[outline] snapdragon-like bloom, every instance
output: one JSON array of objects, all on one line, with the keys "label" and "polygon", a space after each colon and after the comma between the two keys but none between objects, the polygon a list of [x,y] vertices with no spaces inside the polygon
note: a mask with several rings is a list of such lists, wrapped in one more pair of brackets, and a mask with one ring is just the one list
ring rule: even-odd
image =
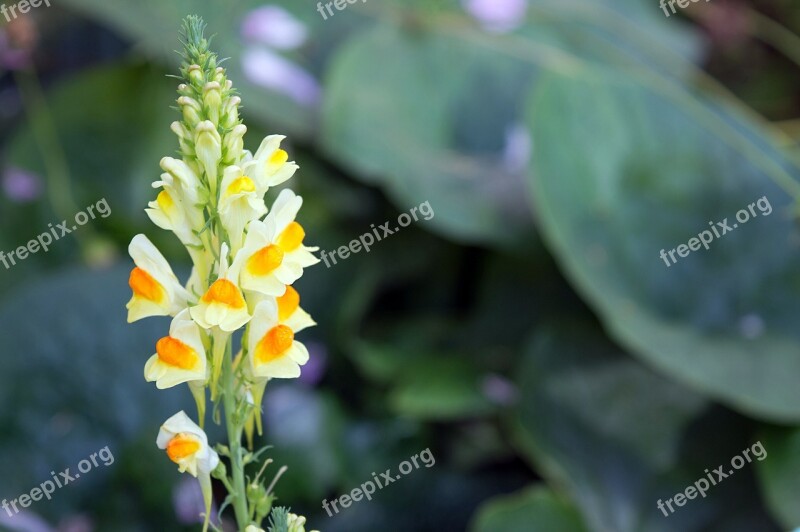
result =
[{"label": "snapdragon-like bloom", "polygon": [[187,416],[185,412],[180,411],[165,422],[161,427],[156,441],[158,448],[166,451],[169,458],[178,465],[181,473],[186,472],[196,477],[201,474],[208,474],[216,468],[219,462],[219,456],[209,445],[205,432]]},{"label": "snapdragon-like bloom", "polygon": [[197,381],[204,382],[207,378],[207,367],[206,352],[201,335],[201,330],[195,322],[191,320],[188,309],[185,309],[173,319],[169,335],[160,339],[156,345],[156,353],[150,358],[145,366],[145,377],[148,382],[156,382],[158,389],[166,389],[182,383]]},{"label": "snapdragon-like bloom", "polygon": [[252,375],[257,379],[270,378],[298,378],[301,372],[300,367],[308,361],[309,353],[303,344],[295,340],[295,331],[287,325],[280,322],[279,306],[275,298],[267,298],[257,304],[249,329],[248,361]]},{"label": "snapdragon-like bloom", "polygon": [[129,285],[133,293],[132,299],[127,304],[129,323],[149,316],[175,316],[185,308],[190,297],[188,292],[180,283],[165,258],[145,235],[140,234],[134,237],[129,247],[129,254],[133,259],[136,266],[132,271],[129,278]]},{"label": "snapdragon-like bloom", "polygon": [[223,244],[221,254],[221,262],[218,277],[201,298],[197,305],[190,309],[191,315],[195,322],[205,329],[216,327],[226,332],[233,332],[244,326],[250,319],[246,302],[241,290],[234,279],[230,278],[227,258],[228,250],[227,244]]}]

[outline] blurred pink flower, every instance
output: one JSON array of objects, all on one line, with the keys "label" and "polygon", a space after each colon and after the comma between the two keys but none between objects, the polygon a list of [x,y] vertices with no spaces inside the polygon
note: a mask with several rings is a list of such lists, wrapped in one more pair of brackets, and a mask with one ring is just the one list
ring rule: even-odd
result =
[{"label": "blurred pink flower", "polygon": [[285,50],[297,48],[307,40],[308,32],[306,26],[290,13],[281,7],[272,5],[267,5],[249,12],[243,21],[241,33],[245,39],[265,44],[273,48]]},{"label": "blurred pink flower", "polygon": [[33,201],[41,195],[42,189],[41,179],[36,175],[14,167],[7,167],[2,174],[2,187],[5,194],[11,201],[22,203]]},{"label": "blurred pink flower", "polygon": [[479,21],[486,30],[496,32],[507,32],[515,29],[523,23],[526,13],[528,4],[527,0],[461,0],[467,12]]},{"label": "blurred pink flower", "polygon": [[25,68],[30,65],[31,55],[28,49],[13,48],[5,31],[0,30],[0,68],[8,70],[20,70]]},{"label": "blurred pink flower", "polygon": [[[202,491],[198,482],[193,478],[184,477],[180,480],[173,490],[173,504],[176,516],[178,520],[181,524],[188,525],[203,523],[204,519],[201,515],[205,513],[205,508]],[[213,503],[211,513],[211,523],[218,525],[217,513],[216,503]]]},{"label": "blurred pink flower", "polygon": [[504,377],[496,374],[487,374],[483,380],[481,388],[484,396],[492,402],[498,405],[505,406],[512,404],[518,399],[518,391],[515,385],[510,381]]},{"label": "blurred pink flower", "polygon": [[267,48],[256,47],[245,50],[242,60],[244,73],[250,82],[286,95],[300,104],[311,106],[319,102],[321,91],[319,84],[312,74],[296,64]]},{"label": "blurred pink flower", "polygon": [[0,511],[0,525],[13,532],[55,532],[41,517],[36,514],[26,510],[23,511],[10,517],[6,511]]},{"label": "blurred pink flower", "polygon": [[321,381],[325,374],[327,367],[327,350],[324,344],[311,341],[304,342],[309,352],[309,360],[305,366],[303,366],[299,380],[305,384],[312,386],[316,385]]}]

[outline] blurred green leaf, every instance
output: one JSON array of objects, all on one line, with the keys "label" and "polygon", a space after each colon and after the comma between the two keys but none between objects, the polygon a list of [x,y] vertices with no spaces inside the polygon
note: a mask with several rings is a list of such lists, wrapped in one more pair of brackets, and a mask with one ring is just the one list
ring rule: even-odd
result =
[{"label": "blurred green leaf", "polygon": [[[672,87],[642,86],[612,75],[549,78],[531,97],[529,117],[536,148],[530,186],[546,241],[577,289],[597,311],[613,336],[635,353],[668,374],[748,414],[778,420],[800,420],[800,362],[794,316],[800,311],[797,289],[800,264],[793,248],[799,232],[787,215],[791,200],[776,182],[796,191],[798,174],[764,131],[723,107],[715,107]],[[713,241],[709,251],[701,249],[669,266],[659,257],[660,249],[672,250],[726,217],[733,232]],[[736,212],[765,196],[775,212],[770,216],[758,215],[736,229]]]},{"label": "blurred green leaf", "polygon": [[467,360],[437,356],[410,362],[406,367],[403,376],[398,384],[390,393],[389,400],[393,408],[398,414],[425,420],[446,420],[485,415],[493,410],[493,406],[481,389],[481,371]]},{"label": "blurred green leaf", "polygon": [[568,503],[545,488],[539,487],[532,487],[518,493],[494,498],[482,505],[471,527],[471,532],[555,532],[582,532],[587,530],[582,521],[580,514]]},{"label": "blurred green leaf", "polygon": [[[379,26],[349,41],[335,58],[326,81],[323,140],[325,149],[337,160],[371,182],[382,185],[401,208],[410,208],[428,201],[436,216],[429,222],[448,236],[462,241],[507,244],[519,241],[531,228],[529,212],[521,193],[522,183],[520,175],[503,166],[502,156],[506,141],[505,134],[522,102],[530,71],[515,60],[499,57],[461,41],[433,34],[419,34],[392,27]],[[505,97],[491,96],[497,89],[505,93]]]},{"label": "blurred green leaf", "polygon": [[[739,432],[737,422],[712,423],[700,417],[708,406],[702,398],[664,379],[622,354],[605,340],[599,330],[574,323],[539,330],[517,373],[521,396],[512,428],[518,448],[550,482],[565,488],[581,510],[587,525],[594,530],[669,532],[676,530],[687,532],[703,530],[718,520],[725,519],[730,508],[747,508],[746,514],[759,523],[767,522],[752,495],[753,481],[744,473],[709,492],[705,498],[690,501],[691,508],[682,508],[667,517],[657,508],[656,501],[669,499],[703,476],[703,469],[725,462],[742,449],[746,440]],[[715,419],[725,419],[717,413]]]},{"label": "blurred green leaf", "polygon": [[765,429],[759,438],[768,456],[762,461],[756,461],[757,472],[766,502],[776,518],[782,523],[785,529],[794,529],[800,526],[800,505],[798,505],[798,493],[800,493],[800,428],[775,428]]},{"label": "blurred green leaf", "polygon": [[[175,154],[178,143],[168,126],[178,115],[168,107],[175,101],[175,86],[159,69],[144,65],[123,64],[109,67],[102,67],[82,73],[56,86],[48,94],[48,109],[37,109],[36,113],[47,113],[52,121],[66,157],[71,179],[69,184],[76,203],[74,213],[59,213],[65,216],[72,215],[103,198],[107,199],[112,215],[106,220],[99,219],[92,224],[96,228],[101,223],[124,229],[140,226],[146,219],[142,209],[156,196],[149,185],[158,179],[161,172],[158,163],[162,157]],[[16,165],[46,176],[43,159],[53,154],[43,154],[31,129],[27,125],[18,130],[10,143],[10,159]],[[92,105],[75,105],[82,101],[90,101]],[[41,220],[45,230],[50,218]],[[44,229],[38,226],[31,232],[39,233]]]}]

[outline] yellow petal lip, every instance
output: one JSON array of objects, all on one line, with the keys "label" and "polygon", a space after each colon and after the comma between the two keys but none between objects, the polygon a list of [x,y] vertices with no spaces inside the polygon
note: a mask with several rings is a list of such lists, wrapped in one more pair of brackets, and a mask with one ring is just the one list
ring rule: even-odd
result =
[{"label": "yellow petal lip", "polygon": [[166,447],[166,451],[169,457],[173,462],[177,463],[197,453],[202,448],[202,443],[195,436],[185,433],[179,433],[168,442]]},{"label": "yellow petal lip", "polygon": [[156,349],[159,359],[166,364],[181,369],[187,370],[195,368],[200,361],[199,357],[196,351],[178,339],[168,336],[161,339],[157,342]]},{"label": "yellow petal lip", "polygon": [[250,193],[256,191],[256,186],[253,180],[246,176],[242,176],[232,182],[228,187],[226,191],[227,196],[244,193]]},{"label": "yellow petal lip", "polygon": [[292,221],[280,234],[277,239],[277,244],[286,252],[290,252],[295,250],[301,246],[305,236],[305,232],[302,226],[297,221]]},{"label": "yellow petal lip", "polygon": [[286,291],[283,296],[278,297],[277,300],[279,320],[282,322],[287,320],[299,308],[300,300],[299,293],[291,286],[287,286]]},{"label": "yellow petal lip", "polygon": [[220,303],[229,307],[236,309],[244,308],[246,305],[245,301],[238,287],[228,279],[217,279],[211,286],[202,298],[202,301],[208,304],[215,303]]},{"label": "yellow petal lip", "polygon": [[162,190],[157,197],[156,201],[158,205],[162,211],[167,211],[171,210],[174,206],[174,201],[170,194],[166,190]]},{"label": "yellow petal lip", "polygon": [[131,272],[129,279],[129,285],[135,296],[157,303],[164,301],[166,294],[164,287],[148,273],[139,267],[135,267]]},{"label": "yellow petal lip", "polygon": [[285,150],[281,149],[277,149],[272,155],[268,161],[268,164],[277,166],[285,164],[288,160],[288,154]]},{"label": "yellow petal lip", "polygon": [[259,363],[267,363],[279,358],[292,346],[294,339],[294,333],[290,328],[284,325],[277,325],[267,332],[257,346],[255,357]]},{"label": "yellow petal lip", "polygon": [[279,245],[270,244],[253,254],[247,263],[247,269],[249,273],[255,276],[263,276],[268,274],[276,269],[282,264],[284,256],[284,251]]}]

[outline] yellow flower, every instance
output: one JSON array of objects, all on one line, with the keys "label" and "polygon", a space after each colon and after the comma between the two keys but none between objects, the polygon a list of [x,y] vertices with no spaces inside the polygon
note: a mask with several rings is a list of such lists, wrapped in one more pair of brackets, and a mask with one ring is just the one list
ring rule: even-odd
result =
[{"label": "yellow flower", "polygon": [[303,268],[311,266],[321,262],[311,253],[318,250],[318,247],[307,247],[303,245],[305,230],[295,219],[303,203],[302,198],[289,189],[283,189],[277,198],[267,219],[273,218],[275,225],[277,236],[275,242],[285,253],[285,262],[296,264]]},{"label": "yellow flower", "polygon": [[291,286],[287,286],[286,291],[282,296],[276,298],[276,302],[278,307],[278,313],[279,323],[283,324],[289,327],[296,333],[301,331],[316,324],[309,314],[300,307],[300,294]]},{"label": "yellow flower", "polygon": [[273,298],[266,298],[256,306],[248,333],[248,356],[251,374],[257,379],[270,378],[295,378],[300,376],[300,366],[305,365],[309,358],[308,352],[305,346],[294,339],[295,331],[287,325],[280,323],[278,302]]},{"label": "yellow flower", "polygon": [[249,222],[260,218],[268,212],[263,199],[268,187],[244,174],[241,168],[237,166],[232,166],[225,169],[221,185],[221,191],[219,205],[219,212],[222,223],[229,237],[233,254],[237,253],[241,247],[244,236],[244,229]]},{"label": "yellow flower", "polygon": [[228,249],[227,244],[223,244],[221,254],[219,274],[218,278],[208,289],[200,299],[197,305],[190,309],[191,316],[197,324],[206,329],[210,329],[215,326],[226,332],[233,332],[244,326],[250,319],[246,303],[241,290],[236,283],[236,279],[230,276],[227,259]]},{"label": "yellow flower", "polygon": [[274,187],[286,181],[292,177],[299,167],[296,163],[288,161],[288,153],[279,147],[285,136],[272,135],[265,138],[254,156],[247,159],[243,166],[245,172],[258,182],[268,187]]},{"label": "yellow flower", "polygon": [[172,387],[182,383],[196,381],[205,382],[207,378],[207,364],[206,353],[201,336],[201,330],[190,318],[188,308],[176,316],[172,322],[169,335],[159,340],[156,346],[156,353],[148,361],[145,366],[145,377],[148,382],[156,382],[157,388],[164,389]]},{"label": "yellow flower", "polygon": [[285,260],[285,251],[278,245],[274,219],[269,217],[264,221],[256,220],[250,223],[243,247],[236,256],[231,267],[231,275],[238,280],[243,289],[257,292],[265,295],[276,296],[283,294],[286,286],[295,282],[302,274],[302,267],[298,264]]},{"label": "yellow flower", "polygon": [[192,223],[189,219],[187,206],[184,202],[183,196],[172,176],[168,173],[163,173],[162,180],[153,183],[153,188],[162,188],[155,201],[149,202],[148,207],[145,211],[153,223],[163,229],[174,232],[179,239],[184,245],[197,247],[202,244],[193,227]]},{"label": "yellow flower", "polygon": [[209,446],[206,433],[181,410],[165,422],[161,427],[156,442],[158,447],[166,451],[169,458],[178,465],[180,473],[187,472],[199,480],[205,503],[205,518],[203,530],[205,532],[208,528],[213,497],[211,478],[211,472],[215,470],[220,462],[218,454]]},{"label": "yellow flower", "polygon": [[167,454],[172,461],[178,464],[180,473],[187,472],[196,478],[200,474],[207,475],[217,467],[219,460],[217,453],[209,447],[206,433],[188,417],[182,410],[170,418],[161,427],[157,439],[157,445],[159,449],[166,450]]},{"label": "yellow flower", "polygon": [[187,291],[179,282],[165,258],[150,241],[145,235],[140,234],[134,237],[129,247],[129,254],[133,259],[136,266],[132,271],[129,278],[129,284],[133,293],[132,299],[127,304],[129,323],[146,317],[155,316],[176,315],[187,306],[189,295]]},{"label": "yellow flower", "polygon": [[231,277],[238,279],[242,288],[269,296],[282,296],[285,292],[285,287],[294,283],[302,276],[304,268],[320,262],[312,253],[318,249],[304,246],[305,232],[301,225],[294,220],[302,204],[302,198],[287,189],[282,191],[273,205],[273,209],[263,221],[255,220],[250,223],[243,247],[237,254],[231,267]]}]

